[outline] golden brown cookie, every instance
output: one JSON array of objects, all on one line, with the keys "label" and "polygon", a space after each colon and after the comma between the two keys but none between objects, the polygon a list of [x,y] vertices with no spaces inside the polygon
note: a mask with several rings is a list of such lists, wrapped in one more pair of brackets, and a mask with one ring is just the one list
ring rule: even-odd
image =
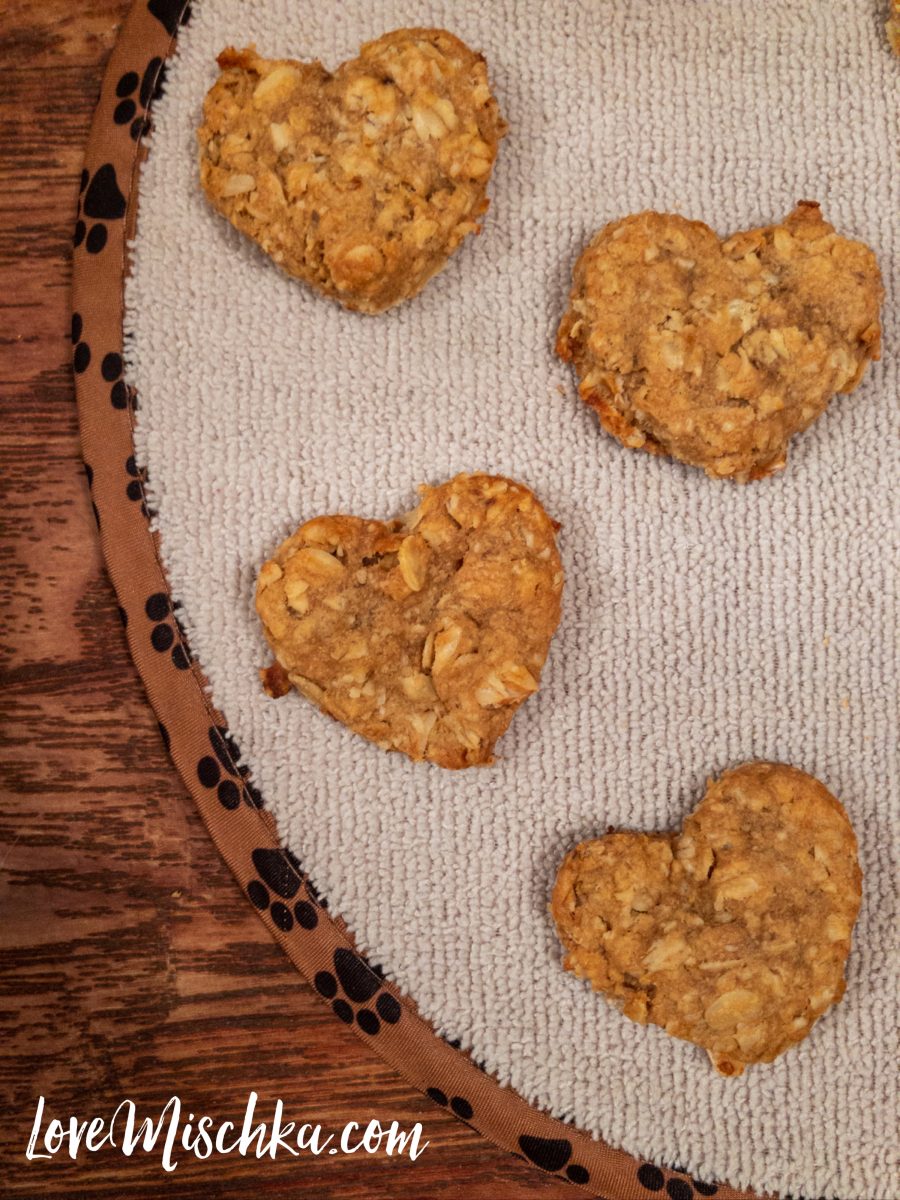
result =
[{"label": "golden brown cookie", "polygon": [[891,0],[890,12],[886,24],[886,30],[890,47],[896,55],[900,56],[900,0]]},{"label": "golden brown cookie", "polygon": [[421,487],[418,508],[388,523],[343,515],[318,517],[302,525],[261,568],[255,602],[278,666],[262,673],[267,692],[278,697],[292,684],[322,709],[377,745],[453,769],[492,762],[494,746],[523,700],[536,691],[549,646],[559,619],[563,574],[555,540],[556,526],[527,487],[501,477],[462,474],[437,487]]},{"label": "golden brown cookie", "polygon": [[253,48],[224,50],[217,59],[222,73],[205,98],[203,123],[199,131],[201,184],[212,205],[286,270],[351,309],[375,314],[416,294],[443,265],[488,208],[486,189],[505,124],[489,86],[485,61],[451,33],[438,29],[399,29],[363,46],[358,57],[330,73],[319,63],[261,59]]},{"label": "golden brown cookie", "polygon": [[563,859],[553,892],[551,911],[566,952],[563,966],[618,1002],[631,1020],[659,1025],[672,1035],[702,1045],[721,1074],[738,1076],[749,1063],[768,1062],[805,1037],[817,1019],[844,995],[844,967],[861,898],[861,877],[854,833],[842,805],[816,779],[788,765],[758,762],[736,767],[708,786],[707,794],[678,834],[613,833],[578,845]]},{"label": "golden brown cookie", "polygon": [[785,467],[788,441],[824,411],[832,394],[854,390],[869,361],[880,356],[879,312],[884,290],[875,257],[867,246],[837,235],[813,202],[801,201],[784,223],[737,234],[722,242],[707,225],[672,214],[645,212],[609,224],[596,235],[577,261],[569,307],[558,329],[557,353],[577,367],[580,397],[597,411],[603,427],[626,446],[670,456],[703,468],[711,477],[729,477],[742,482],[761,478]]}]

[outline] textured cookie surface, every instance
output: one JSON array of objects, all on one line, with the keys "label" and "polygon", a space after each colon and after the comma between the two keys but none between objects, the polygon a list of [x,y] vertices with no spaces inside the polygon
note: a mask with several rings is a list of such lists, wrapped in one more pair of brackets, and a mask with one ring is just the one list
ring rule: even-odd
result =
[{"label": "textured cookie surface", "polygon": [[259,571],[256,605],[278,665],[262,674],[268,690],[276,696],[293,684],[323,710],[382,747],[452,768],[492,762],[493,745],[506,729],[520,703],[537,690],[551,638],[559,620],[563,578],[553,523],[528,488],[502,477],[460,475],[437,487],[422,486],[420,506],[404,516],[386,523],[343,515],[318,517],[301,526]]},{"label": "textured cookie surface", "polygon": [[352,309],[374,314],[416,294],[478,223],[487,208],[486,189],[498,147],[506,127],[490,89],[484,59],[451,34],[439,29],[400,29],[363,46],[358,57],[330,74],[321,64],[260,58],[253,48],[224,50],[217,59],[222,73],[206,97],[203,123],[199,131],[201,184],[212,205],[287,271]]},{"label": "textured cookie surface", "polygon": [[900,56],[900,0],[892,0],[888,19],[886,23],[886,30],[889,43],[893,51],[896,55]]},{"label": "textured cookie surface", "polygon": [[822,413],[833,393],[853,391],[870,360],[879,357],[882,284],[874,254],[863,244],[837,235],[813,202],[800,202],[784,223],[739,233],[722,242],[707,225],[672,214],[645,212],[609,224],[595,236],[577,261],[569,306],[558,331],[557,352],[576,366],[581,397],[596,410],[604,428],[627,446],[670,456],[703,468],[710,476],[749,481],[784,468],[789,440]]},{"label": "textured cookie surface", "polygon": [[704,1047],[721,1074],[740,1075],[746,1064],[770,1061],[807,1035],[816,1020],[843,996],[845,964],[862,892],[854,832],[842,806],[817,780],[790,766],[749,762],[714,781],[679,835],[649,835],[621,832],[578,844],[563,860],[553,892],[551,911],[566,952],[564,966],[619,1002],[627,1016]]}]

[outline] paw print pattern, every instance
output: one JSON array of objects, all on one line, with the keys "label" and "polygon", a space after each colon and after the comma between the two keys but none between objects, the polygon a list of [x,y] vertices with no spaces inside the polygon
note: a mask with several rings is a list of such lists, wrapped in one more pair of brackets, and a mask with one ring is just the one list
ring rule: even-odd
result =
[{"label": "paw print pattern", "polygon": [[83,320],[81,314],[73,311],[70,335],[73,346],[73,368],[76,374],[82,374],[90,364],[91,358],[91,352],[89,344],[82,339],[83,329]]},{"label": "paw print pattern", "polygon": [[[352,1024],[354,1020],[365,1033],[373,1036],[379,1032],[382,1021],[392,1026],[400,1020],[402,1009],[398,1001],[386,991],[381,991],[381,976],[360,957],[347,948],[338,948],[333,955],[334,971],[319,971],[314,978],[314,986],[321,995],[332,1002],[332,1008],[336,1016],[346,1024]],[[340,987],[346,998],[337,995]],[[363,1006],[355,1010],[353,1004]]]},{"label": "paw print pattern", "polygon": [[443,1107],[449,1107],[455,1115],[468,1122],[473,1116],[473,1109],[470,1103],[464,1098],[460,1096],[453,1096],[448,1099],[447,1095],[440,1089],[436,1087],[429,1087],[426,1093],[434,1102]]},{"label": "paw print pattern", "polygon": [[165,72],[165,65],[162,57],[155,57],[150,60],[141,77],[136,71],[128,71],[119,78],[115,89],[118,100],[113,115],[113,122],[118,125],[128,125],[130,136],[137,141],[149,126],[148,107],[151,101],[157,98],[164,82]]},{"label": "paw print pattern", "polygon": [[570,1163],[573,1151],[571,1142],[565,1138],[552,1139],[529,1135],[521,1135],[518,1140],[519,1147],[524,1157],[544,1171],[555,1174],[564,1171],[564,1176],[573,1183],[584,1184],[589,1183],[590,1175],[586,1168],[576,1163]]},{"label": "paw print pattern", "polygon": [[[134,456],[130,455],[126,460],[125,465],[126,480],[125,493],[129,500],[140,504],[142,514],[147,518],[152,518],[156,517],[156,512],[148,503],[146,489],[147,477],[145,468],[138,468]],[[183,631],[176,615],[176,621],[183,636]]]},{"label": "paw print pattern", "polygon": [[[190,657],[187,651],[183,631],[173,610],[168,597],[164,592],[151,594],[145,605],[145,613],[148,619],[154,623],[150,636],[152,646],[159,653],[171,652],[171,658],[174,666],[181,671],[190,667]],[[168,621],[171,615],[172,622]]]},{"label": "paw print pattern", "polygon": [[226,730],[219,726],[209,726],[208,735],[213,755],[204,755],[197,764],[197,776],[203,786],[215,790],[220,804],[228,811],[235,811],[242,802],[257,808],[261,807],[261,799],[258,792],[247,783],[248,767],[236,765],[240,755],[238,748]]},{"label": "paw print pattern", "polygon": [[190,6],[183,0],[148,0],[147,8],[151,15],[161,22],[170,36],[174,36],[177,31],[179,24],[184,25],[189,21],[191,13]]},{"label": "paw print pattern", "polygon": [[[262,848],[253,851],[251,855],[254,867],[260,878],[252,880],[247,887],[247,893],[252,903],[261,911],[268,909],[273,922],[284,932],[290,932],[296,923],[301,929],[312,930],[317,926],[319,919],[313,890],[303,875],[296,857],[280,849]],[[304,882],[309,898],[297,897]],[[271,899],[271,892],[275,893],[276,899]]]},{"label": "paw print pattern", "polygon": [[145,517],[150,514],[146,503],[144,491],[144,476],[137,466],[133,454],[127,458],[125,465],[126,474],[129,478],[125,489],[127,498],[132,501],[140,503],[142,512]]},{"label": "paw print pattern", "polygon": [[[125,217],[126,201],[118,186],[115,169],[110,162],[99,167],[92,178],[87,170],[82,171],[79,203],[74,238],[75,248],[83,242],[89,254],[99,254],[107,244],[108,236],[107,223]],[[89,226],[85,218],[95,222]]]},{"label": "paw print pattern", "polygon": [[211,726],[208,732],[210,743],[217,759],[222,768],[231,775],[237,777],[237,784],[231,787],[231,781],[227,780],[218,785],[218,798],[226,809],[233,810],[237,808],[241,801],[252,807],[259,808],[263,807],[261,794],[249,781],[249,768],[245,765],[238,765],[241,755],[239,748],[227,730],[221,726]]},{"label": "paw print pattern", "polygon": [[649,1194],[662,1194],[659,1200],[693,1200],[697,1197],[711,1197],[716,1195],[718,1190],[717,1186],[693,1179],[680,1171],[676,1172],[684,1178],[671,1177],[667,1180],[662,1170],[653,1164],[643,1163],[637,1171],[637,1180]]},{"label": "paw print pattern", "polygon": [[120,410],[127,409],[130,400],[133,409],[137,410],[138,406],[136,393],[127,385],[122,377],[123,371],[123,361],[121,355],[111,351],[105,355],[101,364],[101,374],[104,380],[111,384],[110,393],[110,401],[113,407]]},{"label": "paw print pattern", "polygon": [[[136,394],[126,384],[123,378],[123,360],[119,353],[109,352],[102,359],[100,367],[102,379],[111,384],[110,393],[110,401],[113,407],[120,410],[126,409],[130,401],[136,411],[138,407]],[[76,374],[83,374],[90,365],[92,358],[91,347],[83,337],[84,329],[83,318],[79,312],[73,312],[71,321],[70,338],[73,345],[73,368]]]}]

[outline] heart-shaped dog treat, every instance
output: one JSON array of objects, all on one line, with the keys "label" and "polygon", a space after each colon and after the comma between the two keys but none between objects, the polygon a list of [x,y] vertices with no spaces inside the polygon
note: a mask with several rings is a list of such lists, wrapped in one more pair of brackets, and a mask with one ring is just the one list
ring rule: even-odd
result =
[{"label": "heart-shaped dog treat", "polygon": [[620,1003],[626,1016],[704,1047],[721,1074],[738,1076],[749,1063],[770,1061],[807,1035],[815,1021],[843,995],[845,964],[862,892],[854,833],[843,807],[817,780],[788,765],[758,762],[734,768],[708,787],[706,796],[677,835],[615,833],[578,845],[563,859],[553,893],[551,911],[566,950],[565,967]]},{"label": "heart-shaped dog treat", "polygon": [[261,59],[253,48],[223,50],[217,61],[223,72],[206,97],[203,124],[199,131],[201,181],[210,203],[287,271],[352,309],[374,314],[416,294],[442,266],[487,209],[486,189],[505,124],[489,86],[485,61],[451,33],[437,29],[400,29],[363,46],[358,57],[331,74],[319,63]]},{"label": "heart-shaped dog treat", "polygon": [[535,691],[559,617],[563,576],[555,539],[555,525],[527,487],[504,478],[484,475],[460,475],[436,488],[421,487],[422,502],[410,513],[386,523],[346,515],[324,516],[306,522],[259,571],[256,605],[278,665],[262,673],[268,691],[277,696],[293,684],[323,710],[380,746],[453,769],[491,762],[494,743],[504,733],[520,703]]},{"label": "heart-shaped dog treat", "polygon": [[673,457],[705,469],[708,475],[747,482],[784,468],[789,440],[821,414],[833,393],[853,391],[870,360],[879,358],[882,285],[875,257],[864,244],[841,237],[822,218],[817,203],[802,201],[782,224],[736,234],[723,243],[707,225],[676,215],[644,212],[607,225],[592,240],[576,264],[570,306],[559,327],[556,352],[576,365],[582,399],[596,410],[604,428],[627,446]]}]

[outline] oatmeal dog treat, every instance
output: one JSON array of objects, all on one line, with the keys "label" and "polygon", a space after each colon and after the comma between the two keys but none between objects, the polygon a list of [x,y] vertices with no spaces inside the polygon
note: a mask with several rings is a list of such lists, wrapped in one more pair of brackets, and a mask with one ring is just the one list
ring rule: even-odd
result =
[{"label": "oatmeal dog treat", "polygon": [[199,134],[201,183],[211,204],[286,270],[351,309],[376,314],[416,294],[443,265],[489,207],[485,192],[505,125],[489,86],[485,61],[451,33],[437,29],[399,29],[363,46],[358,57],[330,73],[321,64],[259,58],[254,47],[223,50],[218,59],[221,75],[207,95]]},{"label": "oatmeal dog treat", "polygon": [[861,878],[854,833],[843,807],[817,780],[790,766],[757,761],[733,769],[714,782],[679,834],[614,833],[577,845],[562,861],[550,908],[566,953],[563,966],[618,1002],[626,1016],[702,1046],[719,1072],[738,1076],[749,1063],[768,1062],[807,1036],[814,1022],[844,994],[844,968],[861,897]]},{"label": "oatmeal dog treat", "polygon": [[782,224],[739,233],[722,242],[707,225],[672,214],[645,212],[609,224],[595,236],[576,263],[569,308],[559,325],[557,353],[576,367],[581,398],[597,411],[602,426],[624,444],[702,467],[708,475],[749,482],[784,468],[789,440],[823,412],[834,392],[851,392],[880,350],[879,310],[884,293],[875,257],[865,245],[839,236],[821,216],[818,204],[802,200]]},{"label": "oatmeal dog treat", "polygon": [[492,762],[495,742],[505,731],[519,705],[535,691],[559,617],[563,575],[555,540],[555,525],[527,487],[501,477],[462,474],[438,487],[420,487],[421,501],[417,509],[387,523],[344,515],[313,518],[282,544],[260,571],[255,604],[277,663],[262,673],[265,688],[275,697],[294,686],[326,712],[381,747],[453,769]]}]

